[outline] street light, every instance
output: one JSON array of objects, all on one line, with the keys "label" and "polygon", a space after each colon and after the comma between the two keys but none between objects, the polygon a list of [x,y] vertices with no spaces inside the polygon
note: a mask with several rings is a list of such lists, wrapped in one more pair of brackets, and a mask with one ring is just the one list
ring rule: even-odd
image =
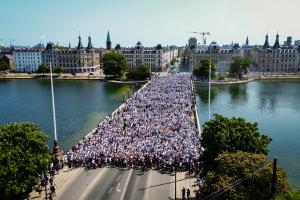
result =
[{"label": "street light", "polygon": [[127,93],[123,93],[123,103],[125,103],[125,94]]},{"label": "street light", "polygon": [[208,96],[208,121],[210,121],[211,116],[210,111],[210,107],[211,107],[210,103],[211,97],[211,61],[209,61],[209,78],[208,85],[209,83]]},{"label": "street light", "polygon": [[56,121],[55,105],[54,96],[53,79],[52,73],[52,69],[51,60],[49,65],[50,69],[51,90],[52,104],[53,121],[54,131],[54,139],[53,152],[52,152],[54,156],[58,161],[61,160],[62,156],[62,153],[58,144],[57,136]]}]

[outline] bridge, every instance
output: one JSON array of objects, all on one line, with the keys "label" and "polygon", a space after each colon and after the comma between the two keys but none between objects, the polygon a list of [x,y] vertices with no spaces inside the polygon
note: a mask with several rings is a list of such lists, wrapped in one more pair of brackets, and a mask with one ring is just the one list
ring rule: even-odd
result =
[{"label": "bridge", "polygon": [[[66,155],[73,170],[64,169],[57,177],[58,188],[57,193],[57,199],[170,199],[175,199],[175,190],[178,198],[180,195],[182,187],[189,188],[193,196],[195,173],[199,166],[201,128],[197,113],[196,103],[193,84],[190,73],[174,73],[155,76],[127,100],[72,148]],[[185,171],[192,171],[191,176],[187,175]],[[176,187],[173,185],[177,177]]]}]

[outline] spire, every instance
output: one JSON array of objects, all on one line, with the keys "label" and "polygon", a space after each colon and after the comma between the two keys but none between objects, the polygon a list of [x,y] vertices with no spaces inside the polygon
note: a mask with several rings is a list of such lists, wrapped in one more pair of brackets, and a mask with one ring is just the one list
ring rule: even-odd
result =
[{"label": "spire", "polygon": [[110,34],[108,29],[108,31],[106,40],[107,44],[108,42],[112,42],[110,40]]},{"label": "spire", "polygon": [[249,40],[247,35],[246,42],[246,46],[249,46]]},{"label": "spire", "polygon": [[68,46],[70,50],[71,48],[71,43],[69,41],[69,46]]},{"label": "spire", "polygon": [[87,49],[92,49],[93,48],[91,40],[91,36],[89,34],[88,40],[88,44]]},{"label": "spire", "polygon": [[112,44],[110,40],[110,34],[108,30],[106,41],[106,48],[107,50],[111,50],[112,48]]},{"label": "spire", "polygon": [[81,40],[81,36],[79,34],[78,40],[79,38],[77,49],[83,49],[83,46]]},{"label": "spire", "polygon": [[269,45],[268,38],[268,36],[269,38],[268,33],[265,38],[265,42],[263,48],[266,49],[270,47]]},{"label": "spire", "polygon": [[279,38],[279,34],[277,32],[276,39],[275,43],[273,47],[275,49],[280,48]]}]

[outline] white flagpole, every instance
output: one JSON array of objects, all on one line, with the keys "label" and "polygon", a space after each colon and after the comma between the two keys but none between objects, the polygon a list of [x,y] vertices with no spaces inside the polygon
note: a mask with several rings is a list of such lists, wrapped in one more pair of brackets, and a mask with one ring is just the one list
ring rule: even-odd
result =
[{"label": "white flagpole", "polygon": [[53,81],[52,73],[52,69],[51,60],[50,63],[50,74],[51,84],[51,88],[52,104],[53,119],[54,131],[54,138],[57,143],[57,138],[56,123],[56,118],[55,107],[54,96]]}]

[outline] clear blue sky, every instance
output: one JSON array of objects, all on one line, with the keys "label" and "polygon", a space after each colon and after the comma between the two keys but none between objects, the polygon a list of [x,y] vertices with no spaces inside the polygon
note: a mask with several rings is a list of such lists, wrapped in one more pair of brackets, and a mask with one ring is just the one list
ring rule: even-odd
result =
[{"label": "clear blue sky", "polygon": [[299,9],[300,5],[300,0],[183,0],[61,0],[1,0],[0,15],[0,38],[4,38],[4,44],[9,46],[9,39],[15,39],[15,45],[33,45],[41,41],[46,42],[51,41],[66,45],[70,42],[74,46],[77,42],[77,38],[80,31],[85,47],[87,43],[87,37],[90,31],[94,47],[105,46],[106,32],[110,30],[113,47],[117,42],[124,46],[132,46],[139,40],[146,46],[151,46],[160,43],[164,45],[172,44],[179,45],[185,45],[189,37],[194,35],[189,31],[209,31],[212,35],[209,41],[214,40],[221,44],[235,42],[243,43],[248,34],[250,43],[263,43],[266,32],[270,33],[270,43],[273,44],[278,29],[281,43],[289,34],[295,39],[300,39],[300,27],[298,21],[300,17]]}]

